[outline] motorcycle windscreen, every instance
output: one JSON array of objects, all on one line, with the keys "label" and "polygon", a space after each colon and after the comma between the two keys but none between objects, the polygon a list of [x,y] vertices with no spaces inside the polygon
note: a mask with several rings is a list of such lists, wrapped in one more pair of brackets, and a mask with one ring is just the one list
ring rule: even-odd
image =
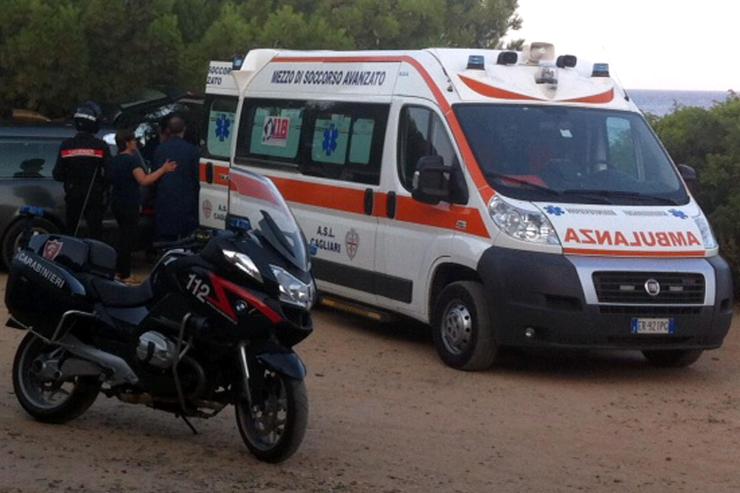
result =
[{"label": "motorcycle windscreen", "polygon": [[309,258],[307,244],[304,236],[286,202],[272,181],[261,175],[240,169],[232,168],[230,175],[229,214],[249,219],[252,229],[257,233],[290,262],[302,271],[309,271]]}]

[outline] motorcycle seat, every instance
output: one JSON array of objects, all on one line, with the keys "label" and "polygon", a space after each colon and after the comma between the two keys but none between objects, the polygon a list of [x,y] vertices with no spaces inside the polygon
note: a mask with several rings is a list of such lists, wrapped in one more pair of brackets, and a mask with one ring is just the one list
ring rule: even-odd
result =
[{"label": "motorcycle seat", "polygon": [[154,296],[150,281],[148,279],[139,285],[131,286],[115,281],[97,277],[91,279],[91,283],[103,305],[111,307],[134,307],[143,306],[153,299]]}]

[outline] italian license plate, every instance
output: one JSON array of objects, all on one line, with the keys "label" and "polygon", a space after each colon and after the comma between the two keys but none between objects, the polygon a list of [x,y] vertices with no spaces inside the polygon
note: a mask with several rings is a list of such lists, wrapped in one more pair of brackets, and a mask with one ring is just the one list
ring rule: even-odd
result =
[{"label": "italian license plate", "polygon": [[675,334],[675,319],[643,318],[633,318],[631,322],[631,330],[632,334]]}]

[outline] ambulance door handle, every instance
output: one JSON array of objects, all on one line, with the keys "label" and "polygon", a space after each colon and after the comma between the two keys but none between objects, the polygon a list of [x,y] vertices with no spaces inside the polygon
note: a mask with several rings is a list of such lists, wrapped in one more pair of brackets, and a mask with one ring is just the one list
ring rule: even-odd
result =
[{"label": "ambulance door handle", "polygon": [[205,165],[205,173],[206,181],[209,185],[213,183],[213,179],[214,171],[213,163],[209,162],[208,161]]},{"label": "ambulance door handle", "polygon": [[374,191],[370,188],[366,188],[364,195],[364,211],[366,215],[372,215],[374,206]]},{"label": "ambulance door handle", "polygon": [[391,191],[387,193],[387,201],[386,206],[387,218],[394,219],[396,215],[397,200],[397,196],[395,192]]}]

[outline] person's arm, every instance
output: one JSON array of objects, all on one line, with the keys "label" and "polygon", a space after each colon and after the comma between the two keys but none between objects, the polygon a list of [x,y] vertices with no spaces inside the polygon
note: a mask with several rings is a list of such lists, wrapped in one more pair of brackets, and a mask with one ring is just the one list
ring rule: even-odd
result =
[{"label": "person's arm", "polygon": [[168,160],[160,167],[148,175],[141,167],[136,167],[133,171],[133,175],[137,182],[142,186],[148,186],[153,184],[166,174],[174,171],[177,167],[176,162]]}]

